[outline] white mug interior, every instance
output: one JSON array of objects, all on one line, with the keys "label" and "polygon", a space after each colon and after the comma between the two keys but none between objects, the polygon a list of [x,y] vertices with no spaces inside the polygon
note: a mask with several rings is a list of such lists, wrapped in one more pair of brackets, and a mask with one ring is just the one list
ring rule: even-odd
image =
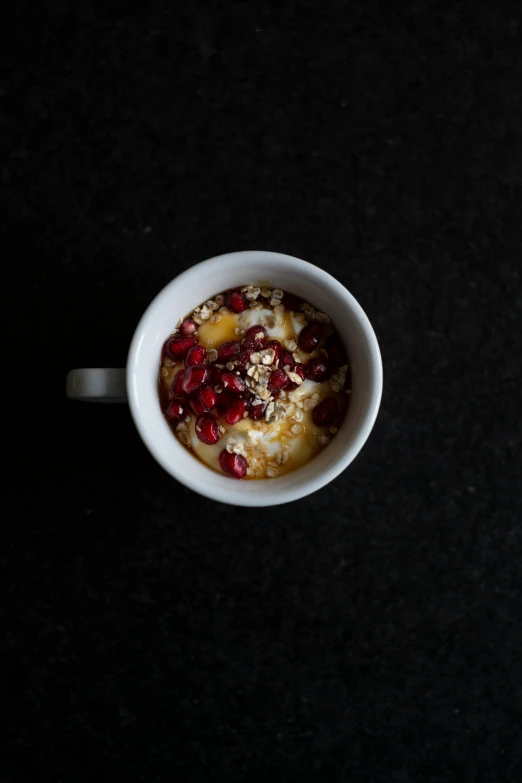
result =
[{"label": "white mug interior", "polygon": [[[377,340],[368,318],[352,295],[333,277],[316,266],[290,256],[264,251],[245,251],[222,255],[193,266],[170,282],[149,305],[137,327],[130,346],[127,367],[127,393],[132,416],[143,441],[160,465],[175,478],[193,490],[216,501],[243,506],[270,506],[299,499],[321,488],[342,472],[354,459],[366,441],[376,419],[382,392],[382,364]],[[330,315],[348,350],[352,374],[352,395],[347,417],[334,439],[314,458],[299,469],[276,478],[239,481],[209,468],[179,443],[163,416],[159,405],[158,378],[162,345],[180,318],[220,291],[251,283],[260,283],[292,292]]]}]

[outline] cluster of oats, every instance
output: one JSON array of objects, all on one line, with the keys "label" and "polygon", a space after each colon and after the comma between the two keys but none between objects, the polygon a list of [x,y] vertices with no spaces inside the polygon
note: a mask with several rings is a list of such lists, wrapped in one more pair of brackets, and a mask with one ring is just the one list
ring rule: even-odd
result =
[{"label": "cluster of oats", "polygon": [[247,441],[239,440],[231,436],[227,438],[225,449],[230,453],[240,454],[246,458],[248,464],[247,475],[251,477],[261,478],[266,477],[276,477],[280,472],[280,466],[286,464],[289,458],[289,448],[288,444],[283,444],[283,450],[275,456],[270,456],[266,445],[261,439],[264,432],[269,431],[267,426],[263,424],[261,429],[252,429],[247,431]]},{"label": "cluster of oats", "polygon": [[343,389],[346,379],[348,369],[348,365],[344,365],[338,369],[334,375],[329,379],[329,384],[332,389],[334,393],[338,393]]},{"label": "cluster of oats", "polygon": [[192,449],[192,444],[188,427],[189,422],[190,422],[192,417],[189,415],[187,415],[186,419],[178,423],[175,428],[176,434],[181,443],[187,447]]},{"label": "cluster of oats", "polygon": [[316,321],[320,323],[327,324],[331,324],[331,319],[329,315],[320,311],[315,310],[309,303],[303,302],[300,306],[305,316],[308,321]]}]

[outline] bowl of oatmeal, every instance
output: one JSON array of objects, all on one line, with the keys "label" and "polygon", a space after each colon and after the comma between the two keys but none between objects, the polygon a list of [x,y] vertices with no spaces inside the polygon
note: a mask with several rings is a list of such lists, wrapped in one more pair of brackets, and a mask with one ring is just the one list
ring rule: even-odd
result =
[{"label": "bowl of oatmeal", "polygon": [[359,304],[339,282],[316,266],[290,256],[263,251],[245,251],[212,258],[187,270],[165,287],[147,309],[132,339],[127,367],[127,392],[132,415],[141,437],[155,458],[171,475],[195,491],[217,501],[247,506],[267,506],[296,500],[321,488],[345,469],[361,449],[370,432],[378,411],[382,388],[382,364],[375,334]]}]

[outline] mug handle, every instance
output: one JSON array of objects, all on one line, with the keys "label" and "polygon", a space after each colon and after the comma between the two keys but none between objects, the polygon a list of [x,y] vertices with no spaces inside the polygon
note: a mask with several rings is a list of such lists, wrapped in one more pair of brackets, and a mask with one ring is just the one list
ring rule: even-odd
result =
[{"label": "mug handle", "polygon": [[85,368],[72,370],[67,374],[66,383],[66,393],[68,398],[81,401],[113,403],[120,402],[127,402],[126,381],[126,370],[122,368]]}]

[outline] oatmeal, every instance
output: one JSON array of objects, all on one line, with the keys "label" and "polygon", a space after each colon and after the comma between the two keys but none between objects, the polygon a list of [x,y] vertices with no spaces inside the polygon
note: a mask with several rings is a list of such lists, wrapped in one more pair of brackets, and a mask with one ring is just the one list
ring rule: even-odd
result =
[{"label": "oatmeal", "polygon": [[179,441],[207,466],[237,478],[257,479],[277,477],[300,467],[319,453],[336,435],[348,409],[351,391],[351,380],[347,352],[327,313],[316,310],[313,305],[278,288],[249,285],[218,294],[198,307],[179,323],[164,344],[159,375],[159,389],[162,411]]}]

